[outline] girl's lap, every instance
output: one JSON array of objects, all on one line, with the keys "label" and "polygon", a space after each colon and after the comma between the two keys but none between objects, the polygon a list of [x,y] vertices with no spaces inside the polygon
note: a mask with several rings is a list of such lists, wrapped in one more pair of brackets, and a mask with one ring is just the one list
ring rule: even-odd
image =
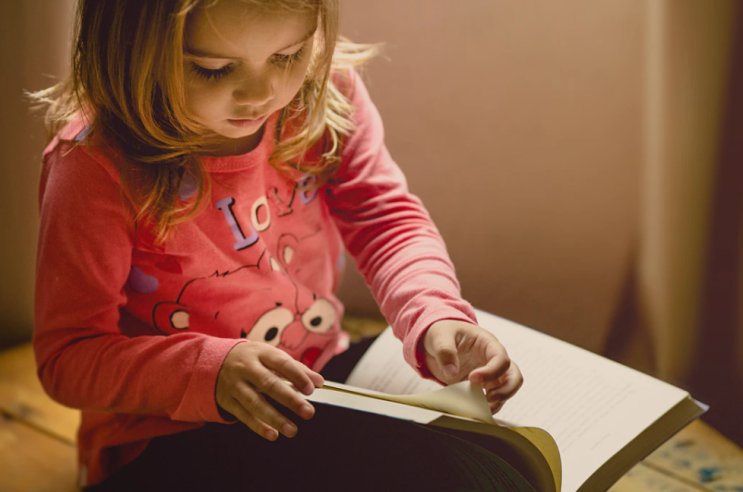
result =
[{"label": "girl's lap", "polygon": [[118,471],[100,487],[90,487],[89,492],[111,491],[184,490],[447,490],[518,490],[510,486],[498,484],[501,462],[492,454],[472,444],[408,422],[345,410],[319,404],[315,417],[308,421],[287,415],[299,426],[299,434],[292,439],[281,437],[275,442],[265,440],[240,423],[229,425],[209,423],[198,429],[153,439],[141,456]]},{"label": "girl's lap", "polygon": [[[153,438],[142,454],[98,487],[90,487],[86,492],[128,491],[205,490],[352,490],[356,491],[397,490],[518,490],[515,485],[503,485],[510,480],[503,476],[503,462],[493,454],[476,445],[409,422],[317,404],[315,416],[307,422],[269,399],[271,403],[297,425],[299,432],[292,440],[282,436],[275,442],[266,441],[240,422],[231,425],[207,423],[199,429]],[[321,373],[327,380],[343,381],[373,340],[365,340],[333,359]]]}]

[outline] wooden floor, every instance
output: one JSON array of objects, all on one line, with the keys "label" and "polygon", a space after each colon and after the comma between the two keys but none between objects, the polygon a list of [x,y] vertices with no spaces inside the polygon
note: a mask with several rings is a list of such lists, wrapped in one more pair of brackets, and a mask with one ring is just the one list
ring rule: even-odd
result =
[{"label": "wooden floor", "polygon": [[[79,412],[57,404],[46,396],[36,376],[33,354],[29,344],[0,353],[0,492],[70,492],[79,490],[76,484],[76,461],[75,434],[79,419]],[[697,492],[702,491],[743,492],[743,451],[703,422],[697,420],[636,466],[612,488],[609,492]],[[383,323],[346,317],[343,327],[352,333],[352,340],[358,336],[375,334],[385,327]]]}]

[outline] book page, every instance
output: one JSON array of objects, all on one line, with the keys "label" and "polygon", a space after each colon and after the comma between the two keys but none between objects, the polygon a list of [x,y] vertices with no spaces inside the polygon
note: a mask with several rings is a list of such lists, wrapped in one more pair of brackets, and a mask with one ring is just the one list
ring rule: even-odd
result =
[{"label": "book page", "polygon": [[475,384],[465,381],[445,387],[440,387],[432,391],[422,393],[405,395],[394,395],[333,382],[327,380],[323,387],[345,392],[369,396],[373,398],[397,402],[477,420],[494,425],[491,412],[481,384]]},{"label": "book page", "polygon": [[[585,480],[606,461],[673,406],[688,396],[687,392],[617,363],[539,332],[482,311],[476,311],[480,326],[494,333],[520,368],[524,377],[524,385],[497,415],[496,421],[509,426],[539,427],[550,433],[557,443],[562,459],[563,479],[562,488],[563,492],[575,492]],[[419,393],[442,387],[438,383],[420,378],[402,357],[402,345],[388,328],[361,359],[347,380],[347,384],[393,394]]]},{"label": "book page", "polygon": [[394,418],[409,420],[423,424],[427,424],[441,417],[443,413],[421,408],[392,402],[375,398],[368,398],[358,394],[344,392],[326,388],[316,388],[310,396],[303,396],[308,400],[318,403],[323,403],[361,411],[383,415]]}]

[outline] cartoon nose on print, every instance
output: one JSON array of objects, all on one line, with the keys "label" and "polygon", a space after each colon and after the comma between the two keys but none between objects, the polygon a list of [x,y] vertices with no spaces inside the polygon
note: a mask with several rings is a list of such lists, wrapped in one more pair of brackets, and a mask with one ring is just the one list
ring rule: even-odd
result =
[{"label": "cartoon nose on print", "polygon": [[319,334],[323,334],[329,331],[335,324],[337,317],[335,308],[331,302],[323,298],[315,300],[312,305],[299,316],[298,322],[292,323],[282,335],[281,345],[292,351],[299,347],[304,341],[307,336],[312,333]]}]

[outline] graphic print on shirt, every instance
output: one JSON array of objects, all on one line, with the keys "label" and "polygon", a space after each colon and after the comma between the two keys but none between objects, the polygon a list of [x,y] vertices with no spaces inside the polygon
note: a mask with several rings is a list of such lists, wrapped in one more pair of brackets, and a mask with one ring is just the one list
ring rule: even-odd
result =
[{"label": "graphic print on shirt", "polygon": [[[184,284],[176,299],[156,304],[152,311],[152,323],[161,333],[170,334],[190,330],[198,332],[218,333],[270,344],[283,350],[296,359],[312,368],[321,354],[334,351],[331,347],[337,340],[339,313],[333,302],[313,292],[308,286],[314,284],[303,278],[303,268],[310,264],[325,240],[322,228],[318,227],[303,236],[288,233],[280,236],[271,250],[265,249],[256,262],[222,273],[216,271],[211,275],[192,279]],[[246,235],[233,211],[234,199],[230,197],[222,198],[215,204],[224,214],[236,240],[234,250],[246,249],[260,241],[259,233],[271,226],[271,217],[266,196],[257,199],[251,207],[250,234]],[[295,191],[291,195],[297,195],[303,204],[312,202],[315,192]],[[225,289],[234,295],[224,297]],[[313,269],[304,268],[308,275]],[[265,207],[264,214],[258,211]]]},{"label": "graphic print on shirt", "polygon": [[315,197],[317,193],[317,188],[311,189],[317,182],[317,176],[313,175],[304,175],[293,188],[289,196],[282,198],[277,187],[273,187],[268,190],[267,195],[273,208],[277,211],[277,217],[283,217],[293,213],[293,206],[295,198],[299,195],[300,202],[304,205],[309,204]]},{"label": "graphic print on shirt", "polygon": [[[268,190],[267,195],[259,198],[252,204],[248,231],[244,231],[233,209],[236,200],[230,196],[225,197],[215,202],[215,207],[222,211],[236,241],[232,247],[239,252],[254,245],[259,239],[258,233],[267,230],[271,224],[271,210],[269,206],[269,198],[278,212],[278,217],[283,217],[292,214],[294,199],[298,195],[301,203],[306,206],[313,201],[317,194],[317,188],[312,188],[317,182],[317,175],[305,175],[292,187],[290,196],[284,199],[279,196],[278,188],[274,187]],[[265,218],[260,221],[258,213],[264,209]]]}]

